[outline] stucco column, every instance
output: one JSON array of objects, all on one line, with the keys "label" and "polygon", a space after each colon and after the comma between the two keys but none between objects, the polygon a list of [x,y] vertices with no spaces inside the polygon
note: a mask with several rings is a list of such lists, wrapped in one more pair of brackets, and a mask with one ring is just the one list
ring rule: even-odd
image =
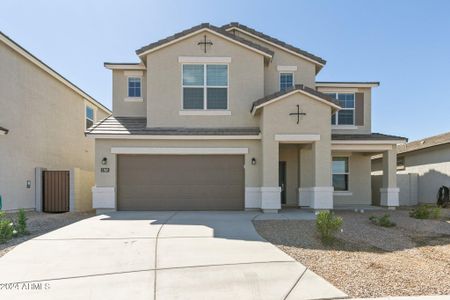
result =
[{"label": "stucco column", "polygon": [[397,163],[397,152],[396,148],[384,152],[382,159],[383,174],[382,181],[382,186],[380,189],[380,202],[381,206],[386,206],[390,208],[394,208],[399,206],[399,189],[397,186],[397,177],[396,173]]},{"label": "stucco column", "polygon": [[333,209],[333,193],[334,189],[331,182],[331,148],[330,141],[321,140],[313,143],[312,148],[314,168],[314,179],[312,209]]},{"label": "stucco column", "polygon": [[281,189],[279,186],[279,143],[271,139],[266,139],[262,141],[262,164],[263,168],[262,177],[263,186],[261,188],[261,209],[265,212],[277,212],[281,207]]}]

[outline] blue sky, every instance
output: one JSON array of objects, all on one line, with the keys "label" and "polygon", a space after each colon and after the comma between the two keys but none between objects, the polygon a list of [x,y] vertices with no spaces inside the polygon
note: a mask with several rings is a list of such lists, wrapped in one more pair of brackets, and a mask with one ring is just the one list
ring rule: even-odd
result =
[{"label": "blue sky", "polygon": [[373,96],[373,131],[400,135],[415,139],[450,131],[450,1],[427,0],[419,1],[383,1],[379,0],[365,1],[311,1],[195,1],[135,1],[79,0],[75,1],[37,0],[2,0],[0,4],[0,30],[101,102],[111,108],[111,73],[102,66],[104,61],[121,62],[134,62],[138,60],[134,51],[140,47],[154,41],[203,22],[220,25],[233,21],[237,21],[285,41],[326,59],[327,64],[316,79],[326,81],[381,81],[381,86],[375,89]]}]

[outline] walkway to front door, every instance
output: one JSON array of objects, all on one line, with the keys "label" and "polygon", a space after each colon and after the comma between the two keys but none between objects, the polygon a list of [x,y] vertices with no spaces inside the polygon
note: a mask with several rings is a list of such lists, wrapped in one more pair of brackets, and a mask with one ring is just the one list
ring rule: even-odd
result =
[{"label": "walkway to front door", "polygon": [[253,219],[263,214],[246,212],[117,212],[86,219],[33,239],[20,245],[0,259],[0,283],[12,282],[42,284],[40,289],[29,290],[13,289],[0,289],[0,299],[177,299],[321,299],[342,297],[346,295],[271,244],[262,239],[256,232],[252,224]]}]

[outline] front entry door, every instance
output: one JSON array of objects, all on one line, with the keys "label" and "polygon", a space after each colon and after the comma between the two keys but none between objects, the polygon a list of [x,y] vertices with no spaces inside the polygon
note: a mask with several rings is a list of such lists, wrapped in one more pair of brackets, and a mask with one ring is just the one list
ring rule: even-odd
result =
[{"label": "front entry door", "polygon": [[286,204],[286,162],[284,161],[280,161],[279,164],[279,185],[281,188],[281,202],[282,204]]}]

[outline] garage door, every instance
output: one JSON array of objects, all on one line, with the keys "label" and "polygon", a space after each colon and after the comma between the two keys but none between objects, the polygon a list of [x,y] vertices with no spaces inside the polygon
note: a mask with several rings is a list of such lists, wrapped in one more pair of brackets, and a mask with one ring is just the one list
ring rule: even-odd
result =
[{"label": "garage door", "polygon": [[118,210],[244,210],[244,155],[118,155],[117,168]]}]

